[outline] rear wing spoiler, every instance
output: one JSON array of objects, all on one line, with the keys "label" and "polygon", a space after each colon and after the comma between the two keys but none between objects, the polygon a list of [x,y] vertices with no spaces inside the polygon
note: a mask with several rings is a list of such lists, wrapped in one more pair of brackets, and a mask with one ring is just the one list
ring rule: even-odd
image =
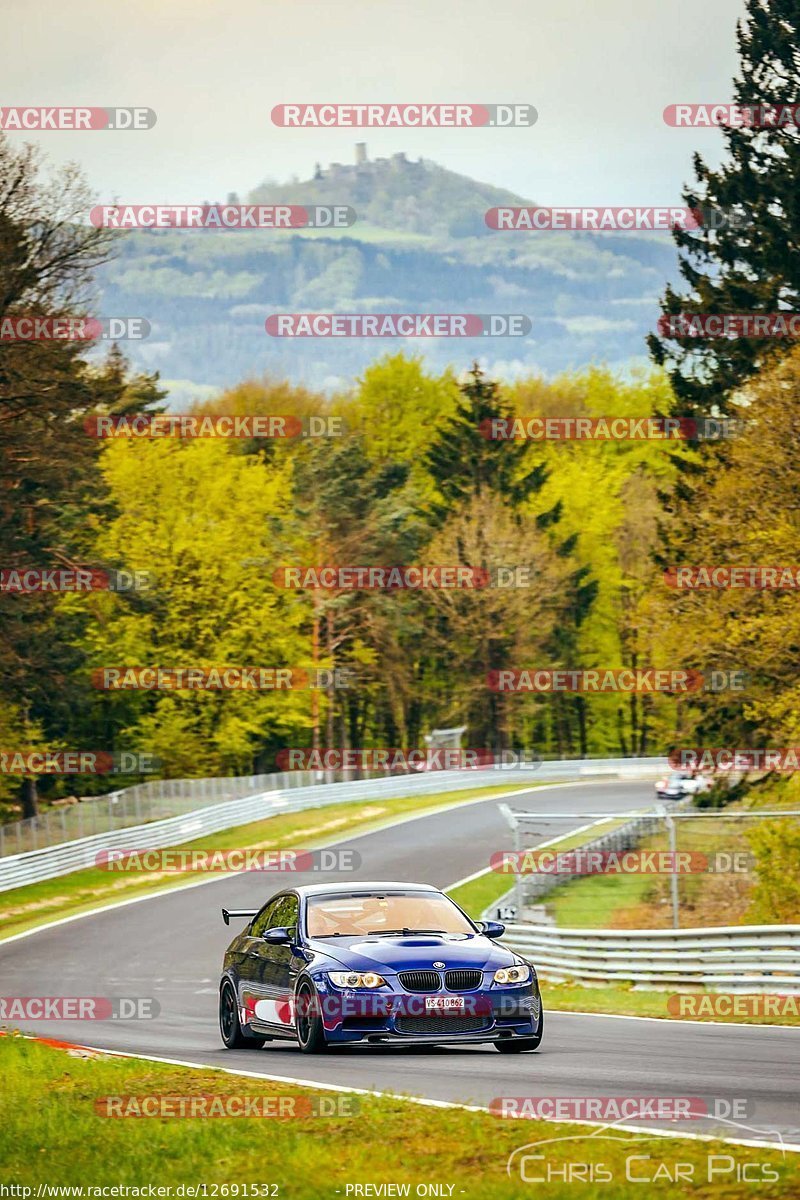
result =
[{"label": "rear wing spoiler", "polygon": [[250,918],[256,915],[261,910],[255,909],[241,910],[229,910],[222,908],[222,914],[225,925],[229,925],[231,917],[238,918]]}]

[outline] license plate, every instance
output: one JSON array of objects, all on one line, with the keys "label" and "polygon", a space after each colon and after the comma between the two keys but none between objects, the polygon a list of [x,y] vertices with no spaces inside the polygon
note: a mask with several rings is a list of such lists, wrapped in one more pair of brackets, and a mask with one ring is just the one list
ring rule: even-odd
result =
[{"label": "license plate", "polygon": [[465,998],[462,996],[427,996],[425,999],[425,1008],[426,1012],[464,1011],[465,1007]]}]

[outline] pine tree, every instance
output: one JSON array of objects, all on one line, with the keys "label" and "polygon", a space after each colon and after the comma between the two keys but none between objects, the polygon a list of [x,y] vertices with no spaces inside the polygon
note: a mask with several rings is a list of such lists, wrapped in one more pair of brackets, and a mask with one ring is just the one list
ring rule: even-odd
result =
[{"label": "pine tree", "polygon": [[547,479],[544,465],[528,466],[529,444],[523,441],[493,440],[485,435],[492,421],[513,418],[513,409],[501,398],[497,383],[487,377],[476,362],[466,382],[460,385],[456,412],[440,429],[425,458],[425,463],[442,499],[435,504],[433,516],[440,520],[458,504],[494,491],[514,508],[539,490]]},{"label": "pine tree", "polygon": [[[702,228],[693,232],[676,228],[673,235],[679,251],[684,288],[667,288],[662,301],[664,317],[680,313],[773,313],[779,310],[797,311],[800,298],[800,126],[793,124],[725,126],[726,160],[718,171],[711,170],[699,154],[694,156],[695,183],[684,191],[685,204],[704,213]],[[668,369],[682,415],[693,416],[719,411],[729,412],[737,389],[769,360],[786,352],[793,345],[789,339],[678,337],[651,333],[647,341],[655,361]],[[794,106],[800,96],[800,2],[796,0],[747,0],[747,20],[736,25],[741,70],[734,82],[734,103],[747,108]]]}]

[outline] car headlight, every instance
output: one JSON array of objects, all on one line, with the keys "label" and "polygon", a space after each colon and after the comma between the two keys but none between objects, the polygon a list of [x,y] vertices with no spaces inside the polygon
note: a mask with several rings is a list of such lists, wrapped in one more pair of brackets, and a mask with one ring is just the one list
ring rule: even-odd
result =
[{"label": "car headlight", "polygon": [[371,989],[386,986],[386,980],[376,973],[372,972],[363,973],[334,971],[327,974],[336,987],[347,988],[364,988]]},{"label": "car headlight", "polygon": [[524,963],[519,963],[508,967],[498,969],[494,975],[494,983],[499,984],[522,984],[528,982],[531,977],[531,969],[529,965]]}]

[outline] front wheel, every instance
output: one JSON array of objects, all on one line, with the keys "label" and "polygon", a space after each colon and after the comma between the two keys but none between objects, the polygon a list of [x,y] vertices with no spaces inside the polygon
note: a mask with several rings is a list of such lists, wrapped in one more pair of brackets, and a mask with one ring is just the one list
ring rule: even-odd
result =
[{"label": "front wheel", "polygon": [[327,1047],[318,996],[311,983],[307,982],[300,985],[297,993],[295,1007],[295,1030],[300,1050],[305,1053],[312,1054],[323,1052]]},{"label": "front wheel", "polygon": [[235,990],[231,982],[227,979],[223,984],[220,991],[219,1008],[219,1022],[221,1037],[225,1046],[230,1049],[248,1048],[257,1049],[262,1047],[265,1039],[246,1035],[242,1031],[239,1019]]},{"label": "front wheel", "polygon": [[518,1037],[496,1041],[494,1044],[496,1049],[502,1053],[518,1053],[537,1050],[542,1042],[544,1018],[542,1013],[537,1034],[531,1037]]}]

